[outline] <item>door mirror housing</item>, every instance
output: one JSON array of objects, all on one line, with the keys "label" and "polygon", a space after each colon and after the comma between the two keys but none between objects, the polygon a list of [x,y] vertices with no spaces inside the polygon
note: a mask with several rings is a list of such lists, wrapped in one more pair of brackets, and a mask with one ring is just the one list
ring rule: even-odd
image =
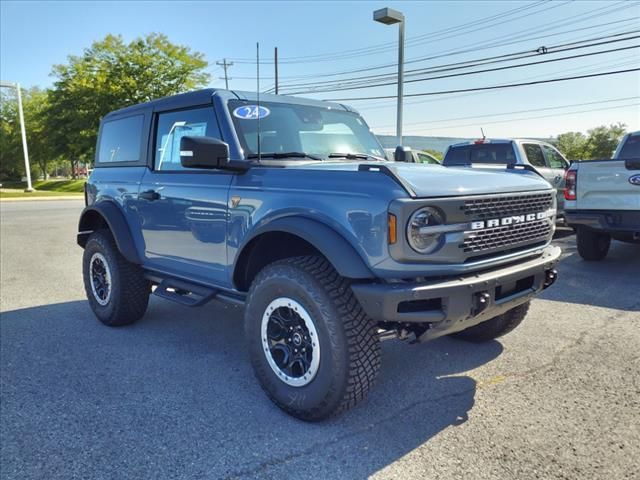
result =
[{"label": "door mirror housing", "polygon": [[397,146],[395,150],[394,157],[395,162],[406,162],[408,163],[413,161],[411,148],[403,146]]},{"label": "door mirror housing", "polygon": [[201,136],[183,136],[180,141],[180,157],[181,165],[186,168],[217,169],[223,169],[229,164],[229,148],[228,144],[219,139]]}]

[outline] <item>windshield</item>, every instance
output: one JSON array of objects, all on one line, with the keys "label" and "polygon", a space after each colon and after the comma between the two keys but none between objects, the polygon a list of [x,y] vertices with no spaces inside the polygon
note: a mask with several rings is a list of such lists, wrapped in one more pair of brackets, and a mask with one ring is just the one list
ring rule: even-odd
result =
[{"label": "windshield", "polygon": [[261,154],[284,154],[295,151],[295,158],[305,159],[302,153],[315,157],[327,158],[332,154],[353,154],[358,153],[384,158],[384,152],[378,141],[362,118],[357,114],[343,110],[337,110],[332,108],[283,103],[261,102],[259,112],[256,104],[248,101],[233,100],[228,103],[235,128],[246,158],[258,153],[258,116],[260,127],[260,146]]}]

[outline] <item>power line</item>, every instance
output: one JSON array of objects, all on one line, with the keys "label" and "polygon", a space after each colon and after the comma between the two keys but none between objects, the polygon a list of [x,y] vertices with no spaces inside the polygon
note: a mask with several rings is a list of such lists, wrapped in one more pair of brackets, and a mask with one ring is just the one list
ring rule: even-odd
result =
[{"label": "power line", "polygon": [[[538,112],[541,111],[554,110],[566,108],[617,102],[631,100],[640,99],[640,96],[634,96],[630,97],[626,97],[590,102],[579,103],[556,106],[522,110],[470,116],[447,118],[443,119],[426,121],[405,123],[404,125],[417,125],[415,126],[462,120],[508,115],[515,114]],[[370,128],[388,128],[396,125],[379,125],[377,126],[373,126]]]},{"label": "power line", "polygon": [[[518,118],[514,118],[485,122],[481,122],[485,125],[488,124],[509,123],[528,120],[547,118],[595,112],[598,111],[612,110],[626,108],[636,106],[640,106],[640,103],[631,103],[631,104],[609,107],[605,107],[596,109],[592,109],[569,112],[553,113],[555,114]],[[429,128],[432,130],[440,130],[450,128],[454,128],[473,127],[477,126],[477,123],[471,123],[473,124],[455,125]]]},{"label": "power line", "polygon": [[[418,61],[426,61],[449,56],[454,56],[462,54],[497,48],[521,43],[528,41],[542,39],[601,27],[638,20],[638,17],[618,20],[565,31],[531,37],[521,40],[517,40],[483,47],[476,45],[472,48],[461,50],[441,52],[421,59]],[[321,78],[342,76],[354,73],[358,73],[389,68],[397,68],[397,64],[393,63],[392,64],[378,65],[343,71],[329,73],[325,73],[286,77],[281,78],[301,79],[306,78]],[[297,86],[302,84],[292,82],[281,84],[286,87]],[[533,50],[523,50],[525,51],[516,52],[512,55],[529,53]],[[491,57],[486,57],[487,59],[498,58],[504,56],[502,55]],[[337,79],[333,82],[336,82],[349,79]],[[463,64],[471,61],[459,62],[457,64]],[[391,75],[394,72],[390,72],[385,75]],[[446,66],[455,64],[446,64]]]},{"label": "power line", "polygon": [[[353,58],[353,56],[359,56],[380,53],[380,50],[394,50],[396,47],[396,42],[385,42],[380,44],[355,49],[332,52],[328,52],[321,54],[297,56],[286,57],[280,59],[281,63],[305,63],[319,61],[331,61],[342,57]],[[528,5],[518,7],[501,13],[471,21],[466,23],[439,30],[407,39],[406,45],[410,45],[417,40],[440,35],[445,34],[457,29],[463,29],[468,26],[476,25],[481,22],[486,22],[500,18],[510,16],[516,13],[531,9],[545,3],[549,3],[549,0],[541,0]],[[249,58],[233,58],[237,63],[254,63],[256,60]]]},{"label": "power line", "polygon": [[[461,89],[431,92],[425,92],[409,94],[404,94],[404,98],[438,95],[467,92],[499,89],[533,85],[588,78],[628,73],[640,70],[640,68],[629,69],[605,72],[593,74],[567,77],[527,82],[480,87]],[[335,99],[326,99],[326,101],[340,102],[347,101],[354,101],[397,98],[395,95],[379,95],[381,96],[358,97]]]},{"label": "power line", "polygon": [[[549,55],[568,51],[633,40],[640,37],[636,36],[599,42],[594,41],[640,32],[639,30],[581,41],[530,50],[523,52],[518,52],[445,65],[440,65],[428,68],[407,70],[406,77],[412,77],[429,73],[437,73],[464,69],[479,66],[506,62],[543,55]],[[300,88],[307,85],[311,90],[296,91],[289,94],[294,95],[302,93],[319,93],[353,89],[358,87],[363,88],[370,88],[380,86],[390,85],[396,82],[397,74],[388,74],[386,75],[376,75],[360,77],[338,81],[299,84]],[[381,81],[389,79],[389,83],[369,83],[376,80]],[[405,80],[406,84],[422,80]],[[590,41],[595,43],[585,45],[576,45]],[[460,73],[457,75],[468,75],[471,73]],[[505,69],[510,67],[502,67],[495,70]],[[448,76],[434,77],[435,78],[444,78]],[[333,85],[338,88],[332,89]],[[546,60],[549,62],[557,60]]]},{"label": "power line", "polygon": [[[595,17],[605,16],[611,13],[617,13],[625,9],[635,6],[636,2],[627,2],[623,0],[619,2],[601,7],[576,15],[572,16],[570,20],[562,19],[547,23],[542,30],[539,26],[522,29],[516,37],[527,37],[531,31],[547,31],[564,26],[582,22]],[[434,35],[438,34],[438,38],[423,42],[417,43],[411,46],[421,45],[447,39],[481,30],[498,26],[504,23],[508,23],[519,18],[530,17],[532,13],[527,14],[510,20],[488,25],[474,29],[462,31],[456,35],[443,36],[442,33],[447,33],[446,30],[424,35]],[[317,61],[335,61],[345,59],[353,58],[355,55],[341,56],[339,51],[332,54],[327,54],[327,59],[317,60],[313,60],[281,61],[280,63],[313,63]],[[404,63],[413,63],[435,58],[433,57],[426,57],[408,60]],[[571,2],[560,3],[534,13],[540,13],[544,11],[564,5]],[[507,34],[492,39],[492,41],[502,38],[514,38],[514,34]],[[239,63],[251,63],[250,59],[235,59]],[[395,64],[388,64],[386,65],[381,65],[371,68],[386,68]],[[485,19],[480,19],[469,23],[473,25],[480,23]],[[467,51],[472,51],[478,48],[478,44],[471,44],[472,49]],[[449,55],[450,51],[441,54],[441,56]],[[376,54],[381,52],[374,51],[369,54]],[[304,56],[303,59],[312,57],[310,56]],[[626,6],[619,6],[626,3]]]},{"label": "power line", "polygon": [[[415,79],[405,80],[404,84],[447,78],[458,77],[505,70],[555,62],[569,60],[603,54],[632,49],[640,47],[640,45],[633,45],[631,46],[623,47],[587,53],[572,55],[563,57],[532,62],[528,62],[519,64],[485,69],[458,73],[441,75]],[[292,92],[291,95],[313,93],[319,93],[371,88],[396,84],[396,80],[383,83],[369,84],[349,86],[338,88],[329,88],[314,90]],[[633,38],[640,38],[640,36],[632,37]]]},{"label": "power line", "polygon": [[[526,78],[518,79],[516,81],[537,79],[547,77],[548,75],[565,74],[571,72],[575,74],[590,73],[596,73],[601,69],[597,67],[617,68],[630,65],[636,66],[638,63],[636,54],[629,57],[625,57],[623,62],[609,60],[602,62],[593,63],[589,65],[565,69],[553,72],[547,72],[541,75],[527,76]],[[427,103],[441,102],[464,97],[495,93],[499,93],[498,89],[493,91],[473,92],[447,96],[424,99],[417,99],[406,101],[404,105],[419,105]],[[396,98],[390,100],[384,100],[374,103],[368,103],[359,109],[367,111],[395,107]]]}]

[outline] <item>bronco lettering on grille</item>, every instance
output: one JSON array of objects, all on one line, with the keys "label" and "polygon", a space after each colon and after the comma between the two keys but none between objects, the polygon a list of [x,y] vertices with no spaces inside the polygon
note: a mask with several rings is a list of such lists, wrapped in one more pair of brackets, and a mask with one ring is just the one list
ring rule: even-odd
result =
[{"label": "bronco lettering on grille", "polygon": [[541,212],[522,215],[516,215],[493,219],[484,220],[471,222],[471,230],[477,230],[501,226],[505,226],[530,222],[547,218],[550,214],[548,211],[546,212]]}]

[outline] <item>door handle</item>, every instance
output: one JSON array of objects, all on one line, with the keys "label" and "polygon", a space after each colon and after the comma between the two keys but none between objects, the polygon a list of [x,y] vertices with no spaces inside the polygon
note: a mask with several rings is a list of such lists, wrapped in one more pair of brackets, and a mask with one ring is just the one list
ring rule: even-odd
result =
[{"label": "door handle", "polygon": [[555,182],[560,182],[562,180],[563,176],[562,175],[558,175],[554,178]]},{"label": "door handle", "polygon": [[159,193],[153,190],[150,190],[139,193],[138,198],[141,199],[150,201],[154,201],[160,199],[161,197]]}]

